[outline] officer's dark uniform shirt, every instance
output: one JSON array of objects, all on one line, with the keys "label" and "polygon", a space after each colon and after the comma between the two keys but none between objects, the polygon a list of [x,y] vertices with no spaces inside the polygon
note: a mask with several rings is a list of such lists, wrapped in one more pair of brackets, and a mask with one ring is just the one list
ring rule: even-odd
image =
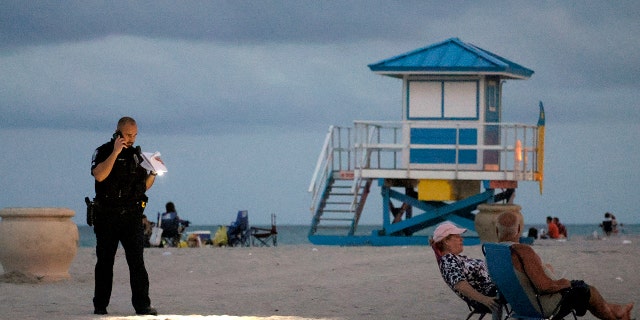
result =
[{"label": "officer's dark uniform shirt", "polygon": [[[146,183],[147,171],[140,165],[142,161],[138,148],[130,147],[123,148],[118,156],[109,175],[102,182],[95,181],[96,201],[104,205],[117,206],[121,205],[123,206],[132,205],[139,201],[146,201]],[[93,156],[91,170],[93,175],[93,169],[100,163],[104,161],[109,157],[113,150],[114,144],[114,139],[97,148]]]}]

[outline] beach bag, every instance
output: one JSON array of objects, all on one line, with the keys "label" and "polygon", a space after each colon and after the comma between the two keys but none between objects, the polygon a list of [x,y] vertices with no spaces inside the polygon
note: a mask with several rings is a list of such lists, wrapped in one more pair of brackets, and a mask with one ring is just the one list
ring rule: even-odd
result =
[{"label": "beach bag", "polygon": [[225,226],[220,226],[214,235],[213,244],[215,246],[223,246],[228,244],[227,227]]},{"label": "beach bag", "polygon": [[153,227],[149,242],[151,246],[159,246],[161,242],[163,229],[159,227]]},{"label": "beach bag", "polygon": [[162,234],[163,230],[161,227],[161,219],[158,219],[158,225],[153,227],[149,242],[151,246],[156,246],[156,247],[160,245],[162,240]]},{"label": "beach bag", "polygon": [[590,288],[584,281],[580,280],[571,280],[571,287],[563,291],[562,294],[563,298],[562,305],[575,310],[576,315],[581,317],[585,315],[587,310],[588,303],[590,299],[591,295]]}]

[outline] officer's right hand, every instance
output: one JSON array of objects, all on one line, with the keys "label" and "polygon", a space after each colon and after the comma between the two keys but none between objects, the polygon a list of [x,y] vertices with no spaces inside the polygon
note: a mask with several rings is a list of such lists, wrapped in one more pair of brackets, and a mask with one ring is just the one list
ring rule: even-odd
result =
[{"label": "officer's right hand", "polygon": [[122,137],[117,137],[114,142],[114,148],[113,152],[116,154],[119,154],[122,150],[123,148],[127,148],[126,142],[124,138]]}]

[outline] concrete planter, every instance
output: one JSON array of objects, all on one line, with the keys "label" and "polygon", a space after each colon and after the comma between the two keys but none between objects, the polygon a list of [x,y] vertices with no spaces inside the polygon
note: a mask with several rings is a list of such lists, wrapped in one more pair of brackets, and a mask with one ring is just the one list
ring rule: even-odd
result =
[{"label": "concrete planter", "polygon": [[515,204],[481,204],[476,208],[480,211],[476,215],[474,223],[477,232],[482,243],[483,242],[499,242],[496,233],[497,217],[504,212],[512,212],[518,216],[521,226],[524,226],[524,220],[520,211],[521,207]]},{"label": "concrete planter", "polygon": [[69,268],[77,253],[78,247],[79,235],[77,226],[71,219],[75,214],[73,210],[65,208],[5,208],[0,211],[0,262],[5,272],[17,272],[34,277],[42,281],[55,281],[70,278]]}]

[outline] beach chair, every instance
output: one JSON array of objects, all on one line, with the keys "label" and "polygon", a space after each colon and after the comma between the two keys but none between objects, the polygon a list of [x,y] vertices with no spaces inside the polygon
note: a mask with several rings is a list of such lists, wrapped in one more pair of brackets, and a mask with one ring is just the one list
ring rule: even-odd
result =
[{"label": "beach chair", "polygon": [[227,228],[228,245],[234,247],[238,246],[247,247],[250,245],[250,232],[248,218],[248,210],[240,210],[237,214],[236,220],[230,224]]},{"label": "beach chair", "polygon": [[276,224],[276,216],[272,212],[271,217],[271,228],[265,228],[251,227],[250,230],[252,246],[269,247],[269,242],[273,247],[277,246],[277,233],[278,235]]},{"label": "beach chair", "polygon": [[[576,319],[576,315],[573,310],[567,310],[562,307],[562,299],[553,310],[545,312],[540,298],[543,294],[539,294],[529,279],[528,283],[522,284],[515,272],[512,261],[512,252],[510,243],[485,243],[482,248],[486,259],[489,272],[500,293],[511,307],[511,312],[510,317],[520,319],[553,319],[551,320],[561,319],[570,314]],[[536,301],[532,302],[527,294],[525,290],[532,290],[535,293]]]},{"label": "beach chair", "polygon": [[177,214],[174,212],[170,212],[162,214],[161,219],[161,225],[163,229],[163,237],[173,238],[178,235],[180,223]]},{"label": "beach chair", "polygon": [[169,212],[162,214],[161,219],[159,222],[163,230],[162,235],[162,246],[169,247],[178,247],[181,240],[182,240],[182,236],[187,227],[189,226],[190,222],[186,220],[181,220],[175,212]]},{"label": "beach chair", "polygon": [[[475,307],[465,300],[463,299],[467,305],[470,311],[465,320],[469,320],[476,315],[480,316],[476,319],[480,320],[484,318],[486,314],[490,314],[493,312],[483,305],[480,307]],[[442,276],[442,269],[440,269],[441,259],[443,255],[441,251],[437,248],[435,244],[432,244],[431,246],[436,258],[437,264]],[[498,316],[493,318],[499,318]],[[444,275],[443,278],[444,281]],[[445,282],[446,284],[446,279]]]}]

